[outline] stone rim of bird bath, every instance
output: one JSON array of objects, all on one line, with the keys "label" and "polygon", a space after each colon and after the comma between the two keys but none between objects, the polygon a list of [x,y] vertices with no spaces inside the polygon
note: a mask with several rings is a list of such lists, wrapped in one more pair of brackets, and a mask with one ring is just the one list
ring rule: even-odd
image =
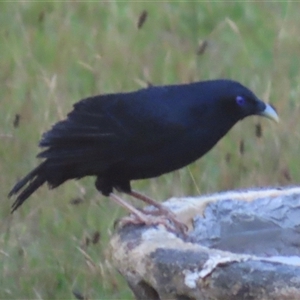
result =
[{"label": "stone rim of bird bath", "polygon": [[[300,299],[300,256],[297,251],[300,240],[298,233],[300,226],[300,187],[286,187],[284,188],[272,188],[256,189],[222,193],[199,197],[175,198],[168,200],[164,204],[177,214],[178,218],[190,227],[189,238],[185,239],[168,231],[162,226],[152,227],[129,225],[117,230],[111,240],[112,258],[116,267],[125,278],[137,299],[286,299]],[[251,226],[257,226],[258,240],[249,239],[246,250],[251,249],[251,242],[255,245],[256,241],[260,241],[262,245],[269,245],[268,252],[261,251],[261,247],[255,247],[247,253],[235,253],[230,250],[230,246],[239,251],[236,247],[238,243],[221,243],[222,239],[214,237],[214,243],[209,243],[206,238],[212,232],[218,232],[217,223],[212,225],[203,236],[196,229],[200,229],[202,234],[209,218],[214,222],[219,220],[226,225],[220,216],[213,217],[215,212],[228,211],[225,217],[231,213],[230,200],[237,209],[233,216],[243,215],[242,205],[249,207],[249,213],[246,217],[233,219],[245,226],[246,235],[238,236],[237,241],[242,241],[248,235],[247,226],[248,219]],[[270,215],[275,217],[270,220],[263,217]],[[250,214],[255,219],[247,218]],[[287,245],[286,249],[280,245]],[[271,252],[272,247],[277,250]],[[254,210],[255,204],[258,209]],[[218,246],[224,250],[217,249]]]}]

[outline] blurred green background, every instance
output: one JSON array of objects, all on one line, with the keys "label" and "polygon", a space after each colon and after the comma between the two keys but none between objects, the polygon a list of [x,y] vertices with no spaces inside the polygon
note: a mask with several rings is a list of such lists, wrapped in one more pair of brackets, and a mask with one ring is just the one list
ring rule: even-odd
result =
[{"label": "blurred green background", "polygon": [[[73,103],[87,96],[103,93],[136,90],[150,83],[155,85],[191,82],[205,79],[228,78],[238,80],[253,90],[259,97],[275,105],[281,118],[279,125],[257,117],[250,118],[237,125],[209,154],[189,167],[156,179],[133,182],[134,188],[155,198],[163,200],[173,196],[195,195],[256,186],[296,184],[300,175],[298,156],[300,126],[299,117],[300,80],[299,76],[300,32],[299,3],[285,2],[236,3],[232,2],[100,2],[23,2],[0,3],[0,88],[1,92],[0,167],[1,202],[0,241],[0,299],[76,299],[126,299],[133,299],[127,284],[111,264],[109,242],[115,220],[127,213],[96,192],[93,178],[71,181],[52,191],[43,186],[12,217],[9,210],[13,200],[6,197],[14,182],[37,165],[38,142],[41,134],[70,111]],[[142,13],[147,16],[145,23],[138,28]]]}]

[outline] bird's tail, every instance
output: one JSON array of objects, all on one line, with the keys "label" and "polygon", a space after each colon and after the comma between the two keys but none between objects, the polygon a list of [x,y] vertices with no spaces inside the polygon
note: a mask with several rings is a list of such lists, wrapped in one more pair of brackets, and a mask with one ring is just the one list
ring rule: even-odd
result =
[{"label": "bird's tail", "polygon": [[10,192],[9,191],[8,197],[10,197],[15,194],[17,194],[28,182],[28,186],[23,189],[17,197],[14,203],[13,202],[11,213],[13,213],[18,207],[22,205],[25,200],[36,190],[42,185],[46,182],[46,178],[44,174],[45,162],[43,162],[37,167],[28,174],[22,179],[18,182],[15,185]]}]

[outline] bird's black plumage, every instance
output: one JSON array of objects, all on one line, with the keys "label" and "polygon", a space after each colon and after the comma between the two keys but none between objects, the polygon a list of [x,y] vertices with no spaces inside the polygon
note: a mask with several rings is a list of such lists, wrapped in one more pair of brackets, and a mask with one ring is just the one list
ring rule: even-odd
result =
[{"label": "bird's black plumage", "polygon": [[44,134],[39,145],[47,148],[37,156],[44,159],[42,163],[14,186],[9,195],[19,193],[12,209],[17,209],[37,188],[46,182],[52,188],[59,186],[67,180],[87,176],[97,176],[96,187],[103,194],[107,196],[112,192],[114,188],[124,192],[130,192],[130,181],[139,179],[155,177],[183,167],[201,157],[215,145],[230,129],[238,121],[250,115],[264,115],[274,119],[278,118],[276,112],[268,105],[259,100],[251,91],[239,83],[231,80],[213,80],[187,84],[151,87],[133,92],[102,95],[88,98],[76,103],[66,119],[55,124],[52,129]]}]

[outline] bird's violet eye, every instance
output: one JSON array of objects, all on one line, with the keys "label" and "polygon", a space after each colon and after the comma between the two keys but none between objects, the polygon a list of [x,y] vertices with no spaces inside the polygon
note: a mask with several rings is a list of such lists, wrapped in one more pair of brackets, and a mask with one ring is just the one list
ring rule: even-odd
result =
[{"label": "bird's violet eye", "polygon": [[241,106],[243,106],[244,105],[246,101],[244,97],[240,96],[237,96],[236,99],[236,103]]}]

